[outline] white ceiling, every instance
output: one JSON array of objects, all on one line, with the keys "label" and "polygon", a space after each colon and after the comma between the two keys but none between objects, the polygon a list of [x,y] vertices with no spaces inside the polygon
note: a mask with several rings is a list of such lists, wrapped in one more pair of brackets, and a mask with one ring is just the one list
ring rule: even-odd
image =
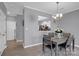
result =
[{"label": "white ceiling", "polygon": [[[38,10],[46,12],[53,15],[55,14],[57,10],[57,6],[55,2],[6,2],[4,3],[7,8],[7,9],[10,13],[11,15],[22,14],[22,10],[24,6],[28,6],[34,8],[34,9],[38,9]],[[79,2],[60,2],[59,8],[60,8],[62,13],[66,13],[79,9]]]}]

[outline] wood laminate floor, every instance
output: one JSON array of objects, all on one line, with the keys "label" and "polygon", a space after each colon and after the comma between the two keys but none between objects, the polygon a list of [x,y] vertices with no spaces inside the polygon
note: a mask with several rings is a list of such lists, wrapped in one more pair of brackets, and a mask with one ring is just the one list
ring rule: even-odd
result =
[{"label": "wood laminate floor", "polygon": [[27,48],[23,48],[22,44],[20,43],[16,43],[15,39],[14,41],[8,41],[7,44],[8,46],[4,51],[2,55],[3,56],[34,56],[38,55],[37,52],[41,53],[39,52],[41,52],[41,47],[40,49],[41,45],[33,47]]},{"label": "wood laminate floor", "polygon": [[[7,44],[8,47],[5,49],[2,55],[3,56],[43,56],[42,49],[42,45],[35,46],[27,48],[23,48],[22,43],[16,43],[16,41],[14,40],[12,41],[8,41]],[[75,52],[71,54],[68,54],[68,56],[79,56],[79,48],[75,48]],[[49,49],[45,49],[46,53],[45,52],[45,56],[50,56],[50,50]],[[60,52],[60,55],[63,56],[64,56],[64,51]],[[54,53],[53,51],[53,55],[54,57]]]}]

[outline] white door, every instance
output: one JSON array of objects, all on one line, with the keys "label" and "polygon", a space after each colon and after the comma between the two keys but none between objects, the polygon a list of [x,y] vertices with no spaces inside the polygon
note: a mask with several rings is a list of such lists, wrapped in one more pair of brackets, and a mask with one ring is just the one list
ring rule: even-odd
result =
[{"label": "white door", "polygon": [[15,39],[15,35],[16,23],[17,22],[13,21],[8,20],[7,23],[7,40],[14,40]]},{"label": "white door", "polygon": [[6,46],[6,17],[4,13],[3,14],[2,10],[0,10],[0,53],[3,51]]}]

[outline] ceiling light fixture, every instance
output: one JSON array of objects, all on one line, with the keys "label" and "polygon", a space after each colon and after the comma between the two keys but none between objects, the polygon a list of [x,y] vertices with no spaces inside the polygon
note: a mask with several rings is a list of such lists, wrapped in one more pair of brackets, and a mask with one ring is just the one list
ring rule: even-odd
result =
[{"label": "ceiling light fixture", "polygon": [[63,14],[59,12],[59,2],[56,2],[57,6],[57,14],[53,16],[52,15],[53,19],[58,20],[60,20],[63,16]]}]

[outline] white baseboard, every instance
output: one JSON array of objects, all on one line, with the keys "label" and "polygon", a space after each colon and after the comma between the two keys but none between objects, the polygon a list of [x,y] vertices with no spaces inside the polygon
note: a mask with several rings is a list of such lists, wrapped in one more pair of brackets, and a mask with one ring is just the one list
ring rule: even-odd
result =
[{"label": "white baseboard", "polygon": [[14,39],[6,39],[9,40],[16,40]]},{"label": "white baseboard", "polygon": [[16,42],[23,42],[23,40],[16,40]]},{"label": "white baseboard", "polygon": [[75,45],[75,47],[79,48],[79,45]]},{"label": "white baseboard", "polygon": [[[37,44],[30,45],[28,46],[24,46],[24,48],[26,48],[36,46],[41,44],[43,43],[39,43]],[[79,48],[79,45],[76,45],[74,46]]]},{"label": "white baseboard", "polygon": [[33,47],[34,46],[41,45],[43,43],[39,43],[37,44],[30,45],[28,46],[24,46],[24,48]]},{"label": "white baseboard", "polygon": [[4,47],[0,49],[0,56],[1,56],[5,48],[7,48],[7,46],[4,46]]}]

